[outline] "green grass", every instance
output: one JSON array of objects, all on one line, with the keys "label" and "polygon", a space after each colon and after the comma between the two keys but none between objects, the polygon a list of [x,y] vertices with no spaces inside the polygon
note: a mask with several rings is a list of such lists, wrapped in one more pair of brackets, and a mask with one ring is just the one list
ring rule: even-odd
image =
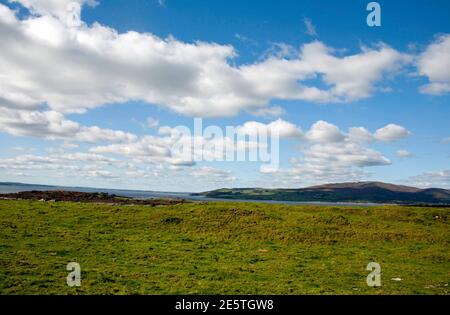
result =
[{"label": "green grass", "polygon": [[[119,206],[61,202],[11,201],[1,200],[0,205],[0,294],[448,294],[450,273],[450,249],[449,208],[428,208],[395,206],[361,207],[292,206],[249,203],[197,203],[168,206]],[[372,261],[378,262],[382,269],[382,287],[374,288],[366,286],[366,265]],[[68,287],[66,283],[66,264],[73,261],[80,263],[82,272],[82,287]],[[402,281],[391,281],[398,276]]]}]

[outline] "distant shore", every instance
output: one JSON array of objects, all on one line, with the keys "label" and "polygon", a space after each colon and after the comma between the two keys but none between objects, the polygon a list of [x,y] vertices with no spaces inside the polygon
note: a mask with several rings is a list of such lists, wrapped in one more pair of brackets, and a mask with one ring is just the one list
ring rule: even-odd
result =
[{"label": "distant shore", "polygon": [[[264,196],[245,194],[238,196],[229,193],[239,189],[227,189],[225,194],[215,194],[216,191],[201,193],[179,192],[170,192],[135,190],[115,189],[84,187],[59,186],[16,183],[0,183],[0,197],[12,199],[28,199],[37,200],[44,199],[53,200],[89,202],[95,200],[105,202],[105,195],[110,196],[121,197],[121,203],[125,199],[136,204],[145,204],[145,200],[177,200],[205,202],[235,202],[256,203],[275,204],[298,205],[350,206],[369,206],[392,205],[404,205],[434,207],[450,206],[448,203],[406,202],[392,202],[388,201],[380,202],[374,202],[362,200],[347,201],[323,200],[288,200],[284,200],[278,196],[271,198]],[[43,197],[39,192],[46,192],[47,195],[51,195],[55,191],[59,192],[57,196],[50,198]],[[80,201],[80,197],[83,193],[93,195],[88,197],[85,195]],[[108,202],[113,203],[118,202],[117,200],[109,200]],[[98,200],[97,195],[104,195]],[[250,191],[253,189],[246,189],[243,191]],[[20,194],[15,196],[6,194]],[[68,191],[75,195],[67,194]],[[276,192],[281,190],[272,190]]]}]

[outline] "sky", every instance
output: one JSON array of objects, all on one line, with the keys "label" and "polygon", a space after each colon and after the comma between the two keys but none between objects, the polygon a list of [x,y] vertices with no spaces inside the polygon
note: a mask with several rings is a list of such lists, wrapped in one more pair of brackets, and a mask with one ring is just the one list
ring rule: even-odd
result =
[{"label": "sky", "polygon": [[[450,187],[450,1],[380,1],[381,25],[370,27],[367,23],[369,1],[294,1],[248,0],[244,1],[170,0],[0,0],[0,181],[73,186],[191,192],[228,187],[302,187],[329,182],[380,181],[420,187]],[[233,154],[246,153],[251,147],[279,154],[279,164],[273,165],[261,159],[224,161],[219,146],[231,142]],[[230,125],[243,140],[194,133],[195,118],[201,118],[203,127],[213,126],[224,132]],[[279,138],[279,152],[272,145],[251,140],[255,132]],[[176,146],[181,144],[191,148],[197,139],[203,145],[200,155],[177,151]],[[180,134],[179,126],[184,126],[193,134]]]}]

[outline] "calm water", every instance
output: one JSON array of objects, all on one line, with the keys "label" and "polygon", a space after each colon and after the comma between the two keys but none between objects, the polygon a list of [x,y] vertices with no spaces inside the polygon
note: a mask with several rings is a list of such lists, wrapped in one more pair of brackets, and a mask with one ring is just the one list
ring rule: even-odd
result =
[{"label": "calm water", "polygon": [[322,202],[306,202],[284,201],[258,200],[238,200],[218,198],[211,198],[200,196],[192,196],[191,193],[185,192],[160,192],[152,191],[130,190],[108,189],[81,187],[50,186],[44,185],[20,184],[12,184],[0,183],[0,193],[15,193],[25,191],[30,191],[34,190],[41,191],[56,190],[71,191],[86,192],[90,193],[97,192],[101,192],[125,197],[145,199],[158,198],[181,198],[199,201],[219,201],[254,202],[272,204],[289,204],[293,205],[297,204],[310,205],[348,206],[376,206],[380,204],[368,203],[354,203],[348,202],[344,203]]}]

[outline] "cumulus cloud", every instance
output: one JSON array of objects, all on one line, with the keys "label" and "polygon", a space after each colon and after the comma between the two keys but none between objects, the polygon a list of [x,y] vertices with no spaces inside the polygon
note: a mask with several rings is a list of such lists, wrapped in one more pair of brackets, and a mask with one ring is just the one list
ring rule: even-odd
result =
[{"label": "cumulus cloud", "polygon": [[[220,128],[210,132],[208,128],[203,129],[201,134],[192,134],[191,130],[182,128],[166,126],[161,126],[158,131],[158,136],[144,136],[139,139],[125,143],[118,143],[93,147],[89,149],[91,153],[112,154],[130,157],[139,157],[141,160],[154,163],[163,163],[178,167],[191,166],[195,165],[197,161],[225,161],[229,152],[236,158],[235,154],[244,153],[251,149],[265,149],[267,146],[267,141],[257,141],[257,139],[234,139],[235,134],[228,135],[226,130],[223,132]],[[283,137],[295,137],[299,131],[294,125],[280,119],[266,125],[255,121],[248,122],[234,130],[239,135],[245,135],[249,133],[253,135],[257,128],[265,135],[275,132]]]},{"label": "cumulus cloud", "polygon": [[52,154],[45,156],[26,154],[10,158],[0,159],[0,171],[9,176],[27,177],[31,176],[42,178],[75,178],[79,180],[88,180],[88,184],[96,183],[101,186],[110,181],[117,183],[132,178],[134,183],[138,182],[142,185],[150,185],[160,190],[163,186],[173,190],[175,183],[171,183],[172,178],[179,183],[189,179],[183,187],[192,187],[193,183],[205,189],[212,186],[219,187],[237,179],[230,171],[206,166],[185,168],[180,164],[166,165],[153,160],[149,165],[149,160],[132,157],[125,159],[117,159],[99,154],[81,153],[70,153]]},{"label": "cumulus cloud", "polygon": [[362,180],[371,174],[359,168],[326,167],[319,168],[311,167],[307,167],[307,165],[294,167],[274,170],[269,167],[262,166],[261,170],[262,176],[267,176],[266,181],[268,187],[276,187],[274,188],[285,187],[296,188],[318,184],[325,183],[347,181],[355,181]]},{"label": "cumulus cloud", "polygon": [[13,135],[26,136],[57,138],[58,137],[71,137],[79,131],[80,127],[78,123],[64,119],[63,115],[55,111],[36,111],[14,110],[3,108],[0,107],[0,129]]},{"label": "cumulus cloud", "polygon": [[408,179],[408,182],[415,186],[427,188],[433,187],[442,188],[450,188],[450,170],[443,170],[441,171],[431,171],[423,173],[419,175],[413,176]]},{"label": "cumulus cloud", "polygon": [[312,125],[311,129],[307,132],[306,137],[309,141],[322,143],[339,142],[344,140],[345,138],[344,134],[340,131],[338,127],[334,125],[324,121],[318,121]]},{"label": "cumulus cloud", "polygon": [[95,0],[9,0],[10,2],[14,2],[19,3],[23,6],[29,9],[33,14],[42,16],[45,15],[51,15],[63,20],[69,16],[76,14],[79,18],[82,5],[86,4],[90,6],[95,6],[99,3]]},{"label": "cumulus cloud", "polygon": [[438,95],[442,95],[450,92],[450,83],[438,82],[434,82],[427,84],[420,87],[420,92],[425,94]]},{"label": "cumulus cloud", "polygon": [[81,141],[94,143],[102,141],[113,142],[128,142],[133,141],[137,139],[136,135],[118,130],[103,129],[96,126],[91,127],[81,126],[79,131],[75,134],[74,139]]},{"label": "cumulus cloud", "polygon": [[155,118],[151,117],[148,117],[146,121],[147,128],[148,127],[153,129],[158,127],[159,125],[159,120]]},{"label": "cumulus cloud", "polygon": [[161,137],[148,136],[144,136],[139,140],[121,144],[114,144],[103,146],[98,146],[90,149],[91,152],[96,153],[107,153],[123,155],[128,156],[138,156],[152,158],[159,158],[163,159],[171,156],[170,146],[173,142],[169,138]]},{"label": "cumulus cloud", "polygon": [[374,137],[366,128],[362,127],[353,127],[349,128],[349,133],[348,135],[350,140],[356,142],[362,142],[362,143],[366,142],[370,142],[374,140]]},{"label": "cumulus cloud", "polygon": [[256,110],[252,110],[248,111],[253,115],[255,116],[270,117],[278,117],[286,114],[286,112],[282,107],[278,106],[267,106],[269,107],[260,108],[254,109]]},{"label": "cumulus cloud", "polygon": [[[63,169],[65,176],[83,176],[90,178],[118,179],[140,174],[141,180],[152,178],[171,171],[190,169],[189,175],[199,178],[210,176],[211,184],[219,184],[219,177],[226,181],[237,180],[235,176],[224,170],[220,171],[207,167],[196,167],[198,161],[225,161],[224,148],[231,149],[233,156],[252,148],[266,148],[268,144],[250,140],[233,140],[225,134],[214,137],[207,136],[205,128],[203,135],[184,134],[177,128],[162,125],[157,136],[127,137],[122,142],[90,147],[88,153],[64,153],[64,149],[51,151],[48,156],[23,155],[12,159],[0,159],[0,168],[4,170],[27,171],[54,171],[57,176]],[[261,173],[275,175],[269,179],[274,183],[280,180],[295,184],[308,182],[315,183],[322,181],[359,179],[367,176],[366,167],[387,165],[391,163],[383,154],[370,147],[373,142],[386,140],[375,136],[377,132],[373,133],[362,127],[351,127],[346,133],[331,123],[320,121],[313,124],[306,133],[299,126],[281,119],[267,123],[249,121],[236,128],[237,133],[243,135],[255,135],[256,131],[266,133],[276,132],[281,139],[290,138],[302,143],[299,156],[290,159],[291,168],[275,169],[263,164]],[[63,139],[63,147],[72,149],[73,145],[65,140],[70,134],[75,135],[79,134],[79,130],[75,128],[69,130]],[[390,137],[390,142],[400,137]],[[81,137],[72,136],[71,141]],[[195,147],[200,144],[200,151]],[[109,135],[103,135],[103,140]]]},{"label": "cumulus cloud", "polygon": [[[92,177],[96,174],[100,175],[102,174],[106,177],[104,167],[114,166],[117,167],[120,163],[120,161],[97,154],[85,153],[76,153],[72,154],[52,154],[47,156],[31,155],[30,154],[22,155],[12,158],[0,159],[0,169],[7,171],[22,171],[35,172],[44,171],[57,172],[54,174],[60,174],[62,170],[65,176],[82,176],[88,174]],[[112,178],[116,176],[108,176]]]},{"label": "cumulus cloud", "polygon": [[[281,119],[268,123],[263,123],[255,121],[249,121],[236,128],[236,132],[241,135],[254,136],[264,134],[277,133],[281,139],[292,138],[303,144],[301,148],[301,156],[290,160],[291,165],[289,169],[274,169],[266,165],[261,166],[260,173],[273,173],[280,177],[292,175],[293,180],[301,175],[310,180],[323,178],[346,179],[355,179],[369,175],[363,169],[367,167],[388,165],[392,162],[381,153],[370,147],[374,142],[393,142],[411,133],[407,129],[401,126],[390,124],[372,133],[363,127],[352,127],[346,132],[342,131],[337,126],[325,121],[316,121],[307,132],[303,132],[300,126]],[[161,163],[174,168],[194,167],[197,161],[225,161],[224,148],[231,148],[232,152],[243,152],[252,146],[257,148],[263,144],[250,139],[246,141],[242,140],[235,142],[225,134],[220,137],[210,137],[206,134],[194,135],[181,133],[179,129],[166,126],[161,126],[159,130],[160,136],[146,136],[132,142],[93,147],[90,152],[98,154],[112,154],[141,160],[146,163]],[[200,145],[200,150],[195,146]]]},{"label": "cumulus cloud", "polygon": [[401,126],[394,124],[390,124],[386,126],[375,131],[374,138],[380,141],[385,142],[393,142],[408,136],[411,134],[407,129]]},{"label": "cumulus cloud", "polygon": [[408,151],[403,149],[400,149],[395,152],[395,153],[397,157],[404,158],[408,158],[413,156],[413,154],[412,153]]},{"label": "cumulus cloud", "polygon": [[335,181],[344,181],[360,179],[370,175],[363,169],[367,167],[388,165],[392,162],[381,153],[358,143],[353,143],[347,140],[347,141],[336,142],[332,143],[316,143],[304,150],[301,158],[291,161],[291,167],[286,169],[280,169],[279,173],[283,176],[293,176],[293,180],[297,183],[315,183]]},{"label": "cumulus cloud", "polygon": [[419,74],[427,77],[430,82],[427,84],[420,87],[420,91],[423,93],[435,95],[442,95],[450,92],[450,34],[445,34],[438,37],[434,42],[430,44],[422,54],[417,57],[417,66]]},{"label": "cumulus cloud", "polygon": [[195,177],[207,178],[208,180],[219,181],[221,182],[226,181],[235,181],[236,177],[232,175],[233,174],[229,171],[211,167],[198,167],[200,168],[195,168],[191,170],[189,174]]},{"label": "cumulus cloud", "polygon": [[[351,127],[348,132],[341,131],[336,125],[323,121],[316,121],[305,134],[300,127],[282,119],[278,119],[269,123],[265,123],[254,121],[249,121],[235,128],[236,133],[240,135],[251,136],[276,134],[281,139],[291,138],[309,144],[304,151],[304,160],[311,164],[328,164],[336,166],[350,167],[351,166],[360,167],[390,164],[389,160],[380,153],[369,148],[370,143],[377,141],[390,142],[398,140],[410,133],[405,127],[391,124],[379,129],[374,134],[362,127]],[[159,129],[159,136],[145,136],[137,140],[124,143],[93,147],[90,152],[102,154],[113,154],[145,158],[154,161],[178,165],[190,166],[195,165],[194,161],[205,160],[224,160],[226,148],[234,152],[244,151],[252,147],[266,147],[267,143],[259,142],[251,138],[247,140],[233,140],[227,133],[207,134],[206,129],[202,135],[194,135],[183,133],[179,129],[161,125]]]},{"label": "cumulus cloud", "polygon": [[280,118],[267,124],[255,121],[249,121],[238,127],[237,131],[239,134],[252,136],[263,135],[271,135],[271,134],[279,136],[281,138],[298,138],[302,137],[302,131],[299,127],[294,124]]},{"label": "cumulus cloud", "polygon": [[316,144],[304,152],[305,155],[304,160],[307,164],[321,166],[325,165],[330,166],[334,166],[338,168],[343,167],[362,167],[382,165],[389,165],[391,162],[379,152],[369,148],[364,147],[355,143],[347,142],[340,144],[336,143],[330,144]]},{"label": "cumulus cloud", "polygon": [[[88,25],[80,20],[78,24],[66,23],[63,11],[66,1],[19,1],[31,10],[32,15],[24,19],[17,18],[14,12],[5,5],[0,5],[0,34],[7,43],[0,52],[0,76],[8,78],[0,86],[0,106],[20,106],[28,108],[37,108],[45,104],[52,110],[64,113],[71,112],[82,112],[94,107],[140,99],[150,104],[156,104],[182,114],[202,117],[229,116],[235,115],[241,111],[257,111],[267,106],[272,99],[301,100],[316,102],[335,102],[350,101],[368,97],[374,92],[376,84],[388,73],[395,71],[407,58],[402,54],[384,44],[371,48],[364,47],[360,53],[343,57],[336,56],[333,49],[320,42],[314,42],[303,45],[295,58],[290,59],[273,56],[259,62],[234,67],[230,62],[237,54],[232,46],[201,42],[187,43],[171,38],[163,39],[149,33],[128,32],[122,33],[98,23]],[[321,77],[328,88],[322,89],[304,82],[316,77]],[[77,1],[81,5],[86,1]]]},{"label": "cumulus cloud", "polygon": [[0,130],[13,135],[22,136],[28,136],[49,139],[65,139],[73,141],[78,141],[95,143],[103,141],[114,142],[126,142],[133,141],[137,139],[135,135],[126,132],[108,129],[103,129],[96,126],[83,126],[76,122],[64,118],[63,114],[55,111],[37,111],[15,110],[0,107]]},{"label": "cumulus cloud", "polygon": [[78,174],[81,175],[84,177],[96,178],[107,179],[117,179],[120,177],[115,176],[112,172],[104,170],[99,170],[95,169],[97,170],[80,170],[82,171]]},{"label": "cumulus cloud", "polygon": [[[230,45],[202,42],[187,43],[171,37],[161,38],[151,33],[121,32],[99,23],[87,24],[80,19],[83,5],[97,5],[95,0],[13,0],[29,10],[29,15],[19,15],[6,5],[0,4],[0,36],[6,44],[0,50],[0,105],[0,131],[19,136],[28,136],[74,142],[97,143],[88,152],[75,155],[23,156],[17,159],[0,160],[0,168],[11,166],[18,168],[71,170],[79,176],[102,178],[118,178],[113,169],[103,169],[109,166],[127,168],[125,175],[138,174],[159,174],[160,169],[178,170],[189,166],[193,177],[201,178],[201,174],[217,174],[212,176],[232,179],[233,175],[224,171],[206,168],[195,168],[195,156],[172,151],[175,142],[191,146],[194,139],[203,144],[227,146],[232,140],[226,137],[221,140],[178,135],[172,127],[162,126],[155,120],[146,121],[149,127],[158,129],[159,135],[139,137],[131,133],[94,126],[85,126],[64,116],[69,113],[83,113],[93,108],[131,101],[141,101],[185,115],[203,117],[222,117],[236,115],[242,111],[258,116],[281,116],[285,111],[279,106],[271,105],[273,100],[301,100],[317,103],[331,103],[348,102],[370,97],[387,76],[396,73],[410,58],[383,43],[363,48],[356,53],[345,55],[319,41],[304,44],[298,49],[281,43],[276,45],[280,52],[271,52],[254,63],[235,65],[236,50]],[[292,169],[277,172],[295,178],[307,176],[319,178],[347,176],[351,178],[365,176],[364,167],[390,164],[389,160],[369,146],[374,141],[392,142],[410,134],[405,128],[391,124],[372,133],[363,127],[354,127],[345,132],[334,125],[324,121],[315,122],[306,133],[300,127],[281,118],[268,123],[249,121],[238,128],[242,134],[251,135],[257,130],[276,133],[282,138],[293,138],[306,143],[302,156],[292,163]],[[426,62],[419,62],[420,73],[430,78],[430,84],[447,84],[448,78]],[[446,39],[440,39],[421,56],[425,61],[427,53],[436,58],[445,58]],[[241,151],[258,144],[238,142],[231,147],[235,151]],[[151,172],[141,166],[132,167],[116,157],[138,164],[153,163]],[[216,158],[223,153],[205,149],[201,155]],[[315,32],[311,22],[311,33]]]},{"label": "cumulus cloud", "polygon": [[289,159],[291,166],[287,168],[275,169],[265,165],[261,166],[260,171],[264,174],[270,174],[274,185],[290,186],[297,187],[301,185],[335,181],[359,180],[371,175],[364,169],[368,167],[390,165],[391,161],[381,153],[369,146],[376,141],[391,142],[401,139],[411,133],[403,127],[391,124],[379,129],[372,133],[363,127],[352,127],[346,132],[342,131],[336,125],[323,121],[316,121],[301,139],[307,142],[306,146],[301,148],[301,156]]}]

